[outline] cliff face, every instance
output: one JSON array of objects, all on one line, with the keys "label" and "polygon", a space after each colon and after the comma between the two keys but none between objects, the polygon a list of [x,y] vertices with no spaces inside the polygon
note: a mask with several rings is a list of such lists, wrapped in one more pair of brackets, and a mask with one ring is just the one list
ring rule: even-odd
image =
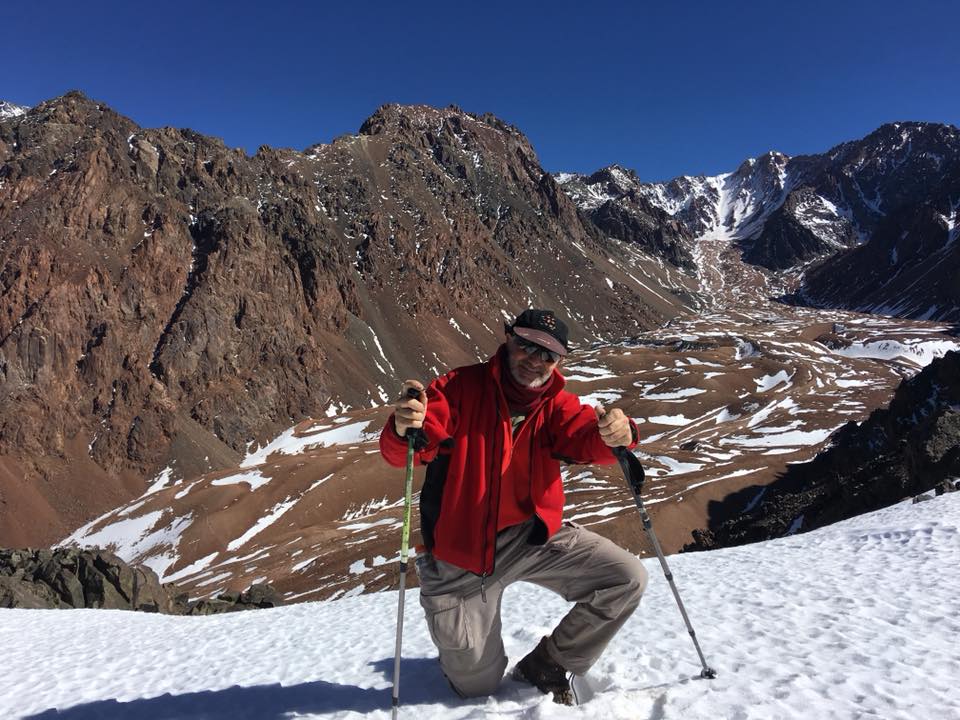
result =
[{"label": "cliff face", "polygon": [[529,304],[550,305],[570,316],[575,336],[588,339],[651,327],[681,310],[682,280],[651,294],[623,269],[622,251],[599,233],[541,168],[525,136],[496,118],[434,108],[385,106],[363,124],[360,133],[300,152],[262,147],[254,157],[188,130],[146,129],[75,92],[0,121],[0,508],[0,544],[41,544],[143,491],[145,478],[165,467],[180,478],[236,463],[250,442],[302,418],[386,401],[400,379],[475,359],[497,347],[500,320]]}]

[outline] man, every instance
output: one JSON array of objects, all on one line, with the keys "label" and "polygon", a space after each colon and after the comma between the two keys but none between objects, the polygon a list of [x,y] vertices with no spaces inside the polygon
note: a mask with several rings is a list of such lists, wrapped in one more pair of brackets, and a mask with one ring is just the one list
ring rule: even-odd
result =
[{"label": "man", "polygon": [[[416,458],[429,466],[420,498],[421,530],[427,551],[417,559],[421,601],[442,668],[454,690],[464,697],[493,694],[508,664],[501,636],[500,604],[504,588],[514,581],[526,581],[551,589],[575,604],[547,638],[517,664],[513,676],[553,695],[555,702],[574,703],[567,673],[585,674],[639,603],[648,576],[639,560],[607,539],[562,518],[564,499],[559,462],[614,464],[613,447],[636,445],[637,428],[620,409],[593,409],[565,390],[559,367],[568,350],[568,328],[551,310],[524,310],[506,330],[506,341],[487,362],[452,370],[426,387],[408,379],[380,438],[381,455],[393,466],[406,464],[406,430],[422,427],[427,442]],[[420,392],[417,400],[406,396],[410,387]]]}]

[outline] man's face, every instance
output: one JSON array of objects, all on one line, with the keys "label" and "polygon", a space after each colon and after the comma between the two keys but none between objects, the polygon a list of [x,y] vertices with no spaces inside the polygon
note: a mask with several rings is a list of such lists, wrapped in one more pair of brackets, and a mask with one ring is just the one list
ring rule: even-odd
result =
[{"label": "man's face", "polygon": [[[560,357],[555,362],[545,357],[546,353],[540,351],[541,347],[521,339],[511,333],[507,338],[508,359],[509,369],[514,379],[522,386],[533,388],[541,387],[550,379],[553,369],[560,365]],[[528,352],[531,348],[534,352]]]}]

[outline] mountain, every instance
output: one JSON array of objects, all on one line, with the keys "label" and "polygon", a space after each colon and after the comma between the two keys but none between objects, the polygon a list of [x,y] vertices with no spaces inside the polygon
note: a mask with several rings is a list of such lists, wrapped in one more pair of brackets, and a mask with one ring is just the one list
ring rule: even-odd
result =
[{"label": "mountain", "polygon": [[690,271],[696,269],[690,247],[694,237],[687,225],[637,191],[641,185],[635,174],[618,166],[610,166],[587,177],[564,173],[557,175],[557,181],[597,227],[608,236],[635,244],[649,252],[664,258],[679,268]]},{"label": "mountain", "polygon": [[748,487],[712,505],[710,528],[694,533],[695,542],[685,548],[701,550],[753,542],[820,527],[894,503],[901,499],[935,489],[939,492],[960,483],[960,352],[954,350],[934,360],[917,375],[902,382],[888,407],[874,411],[861,425],[851,421],[834,434],[828,447],[809,462],[790,465],[780,477],[768,485]]},{"label": "mountain", "polygon": [[302,151],[261,147],[254,157],[190,130],[147,129],[74,91],[0,120],[0,544],[49,544],[91,518],[142,494],[148,480],[164,469],[175,479],[237,465],[252,442],[269,438],[301,420],[386,403],[404,377],[426,377],[442,368],[486,357],[502,336],[499,323],[528,305],[552,306],[566,315],[580,342],[622,336],[656,326],[694,304],[693,280],[634,247],[607,237],[588,221],[542,168],[523,133],[494,117],[422,106],[383,106],[357,132]]},{"label": "mountain", "polygon": [[28,107],[16,105],[6,101],[0,100],[0,120],[17,117],[24,115],[29,109]]},{"label": "mountain", "polygon": [[[960,581],[960,492],[918,505],[901,504],[804,534],[747,546],[671,557],[668,564],[708,664],[717,670],[716,680],[699,680],[700,662],[657,560],[644,561],[651,578],[642,602],[585,677],[574,681],[581,706],[570,709],[555,706],[550,697],[506,677],[493,696],[466,701],[455,696],[443,677],[414,588],[407,589],[400,665],[399,716],[433,720],[499,717],[601,720],[755,718],[954,718],[960,699],[955,677],[957,624],[956,589]],[[86,718],[385,718],[390,716],[398,595],[392,592],[212,617],[179,617],[116,611],[0,610],[0,636],[12,661],[0,676],[0,717],[75,720]],[[546,634],[571,605],[543,588],[519,582],[508,589],[502,607],[502,638],[512,666]]]},{"label": "mountain", "polygon": [[666,183],[642,183],[634,173],[615,166],[587,176],[561,174],[557,179],[584,212],[595,214],[606,205],[646,217],[654,223],[658,209],[678,222],[676,258],[695,257],[700,240],[720,237],[733,241],[745,261],[774,272],[804,273],[793,300],[813,305],[928,319],[953,320],[960,318],[960,285],[954,280],[960,267],[960,245],[956,244],[960,198],[960,131],[952,125],[907,122],[886,124],[863,139],[842,144],[820,155],[790,157],[774,152],[744,162],[736,171],[718,176],[680,177]]},{"label": "mountain", "polygon": [[[384,105],[353,134],[299,151],[262,147],[253,157],[188,130],[145,129],[77,92],[0,122],[0,394],[0,543],[21,546],[62,542],[105,547],[202,597],[270,581],[285,601],[338,597],[388,588],[400,509],[398,473],[385,468],[374,444],[398,380],[411,376],[427,381],[445,369],[492,354],[502,337],[498,323],[526,304],[550,305],[569,318],[576,347],[564,367],[571,389],[588,404],[616,404],[639,422],[651,509],[667,551],[680,549],[726,497],[767,484],[828,446],[833,432],[887,405],[898,385],[947,351],[960,348],[948,324],[804,307],[771,300],[796,290],[799,269],[778,272],[744,262],[749,243],[792,219],[826,218],[816,237],[830,247],[844,244],[866,220],[831,216],[823,192],[796,184],[804,167],[831,162],[768,154],[727,175],[645,186],[629,171],[614,167],[585,178],[545,175],[524,135],[499,119],[448,108]],[[643,555],[650,552],[615,468],[566,468],[569,516]],[[785,257],[807,246],[798,242],[777,244]]]}]

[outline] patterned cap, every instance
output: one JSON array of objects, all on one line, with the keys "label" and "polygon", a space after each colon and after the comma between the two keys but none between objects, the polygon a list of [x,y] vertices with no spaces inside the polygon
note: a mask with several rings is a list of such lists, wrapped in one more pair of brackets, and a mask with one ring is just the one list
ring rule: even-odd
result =
[{"label": "patterned cap", "polygon": [[538,309],[527,309],[518,315],[513,324],[506,327],[507,331],[536,344],[564,356],[568,354],[568,330],[566,324],[556,316],[552,310]]}]

